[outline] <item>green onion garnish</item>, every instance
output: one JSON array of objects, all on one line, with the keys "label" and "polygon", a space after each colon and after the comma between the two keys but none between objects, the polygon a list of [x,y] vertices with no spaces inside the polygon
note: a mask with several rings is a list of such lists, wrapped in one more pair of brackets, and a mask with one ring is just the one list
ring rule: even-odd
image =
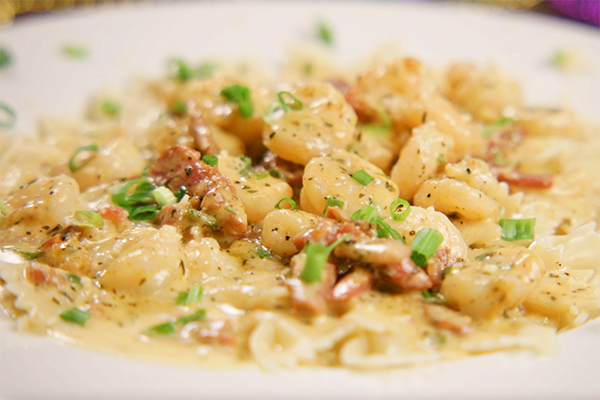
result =
[{"label": "green onion garnish", "polygon": [[289,209],[294,210],[295,210],[297,206],[296,202],[293,199],[285,197],[286,198],[282,198],[275,206],[276,209],[281,209],[281,203],[286,202],[290,204],[291,208]]},{"label": "green onion garnish", "polygon": [[67,277],[69,280],[69,281],[74,283],[80,286],[82,286],[81,279],[78,275],[71,273],[67,273]]},{"label": "green onion garnish", "polygon": [[212,230],[216,229],[217,225],[217,219],[214,217],[197,210],[193,209],[189,209],[187,213],[193,218],[199,221],[204,225],[209,226]]},{"label": "green onion garnish", "polygon": [[361,131],[366,133],[372,136],[381,137],[389,137],[393,132],[391,127],[371,124],[362,124],[356,127]]},{"label": "green onion garnish", "polygon": [[72,44],[70,45],[66,45],[62,47],[62,53],[66,56],[73,59],[84,59],[88,57],[90,53],[89,50],[85,47],[81,45],[76,45]]},{"label": "green onion garnish", "polygon": [[[277,94],[280,103],[284,108],[298,111],[303,109],[303,103],[289,92],[285,91],[282,91]],[[292,101],[286,101],[286,98],[290,100]]]},{"label": "green onion garnish", "polygon": [[498,121],[491,124],[486,125],[484,128],[482,133],[485,138],[489,138],[492,134],[499,130],[503,128],[514,124],[515,122],[516,121],[510,118],[503,118]]},{"label": "green onion garnish", "polygon": [[10,52],[6,49],[4,48],[0,48],[0,69],[3,69],[9,66],[12,62],[12,56]]},{"label": "green onion garnish", "polygon": [[314,67],[313,63],[309,62],[307,62],[304,66],[303,71],[305,76],[311,76],[313,72]]},{"label": "green onion garnish", "polygon": [[364,186],[365,186],[372,182],[374,179],[370,174],[365,171],[365,170],[362,169],[357,171],[352,175],[353,180],[354,179],[360,183]]},{"label": "green onion garnish", "polygon": [[378,213],[376,208],[372,206],[367,205],[353,213],[351,218],[355,221],[360,220],[365,220],[370,223],[375,223],[377,218],[378,218]]},{"label": "green onion garnish", "polygon": [[326,214],[328,208],[332,206],[336,206],[340,208],[341,209],[343,209],[344,205],[344,202],[341,200],[337,199],[334,197],[328,197],[326,203],[322,216],[324,217]]},{"label": "green onion garnish", "polygon": [[153,192],[156,186],[145,177],[143,177],[138,179],[130,181],[113,192],[112,197],[113,203],[129,211],[132,207],[149,204],[154,201]]},{"label": "green onion garnish", "polygon": [[81,226],[96,228],[102,228],[104,225],[104,220],[100,214],[93,211],[84,210],[82,211],[77,211],[74,216],[75,218],[75,223],[72,225]]},{"label": "green onion garnish", "polygon": [[320,282],[323,269],[332,251],[340,244],[350,238],[351,234],[347,234],[339,239],[329,246],[325,246],[318,243],[311,243],[307,244],[304,250],[306,254],[306,261],[302,272],[300,275],[300,279],[307,283]]},{"label": "green onion garnish", "polygon": [[186,189],[182,186],[176,193],[175,196],[177,200],[177,202],[180,202],[183,198],[188,193]]},{"label": "green onion garnish", "polygon": [[239,174],[244,175],[249,173],[252,168],[252,160],[250,157],[246,156],[240,156],[240,160],[244,163],[244,167],[239,171]]},{"label": "green onion garnish", "polygon": [[185,102],[181,101],[176,101],[178,102],[174,103],[170,110],[173,114],[175,114],[179,116],[184,116],[187,112],[187,106]]},{"label": "green onion garnish", "polygon": [[393,122],[388,112],[382,107],[377,107],[377,111],[379,112],[380,119],[383,125],[384,126],[390,128],[393,126]]},{"label": "green onion garnish", "polygon": [[530,240],[534,238],[535,217],[528,219],[500,219],[499,224],[502,229],[502,239],[507,241],[524,240]]},{"label": "green onion garnish", "polygon": [[381,226],[381,228],[377,229],[377,233],[378,237],[391,237],[396,240],[400,240],[404,241],[404,238],[394,229],[388,224],[379,216],[376,208],[372,206],[367,205],[352,214],[352,218],[354,221],[361,220],[365,220],[371,224],[376,224],[376,226]]},{"label": "green onion garnish", "polygon": [[218,157],[214,155],[205,155],[201,158],[203,162],[213,167],[217,166],[218,164]]},{"label": "green onion garnish", "polygon": [[390,211],[393,219],[398,221],[402,221],[406,219],[410,213],[410,204],[406,199],[399,198],[391,203],[390,207]]},{"label": "green onion garnish", "polygon": [[253,107],[251,99],[251,94],[249,88],[238,84],[236,84],[222,90],[221,95],[230,101],[237,103],[240,114],[242,117],[247,118],[251,117],[253,113]]},{"label": "green onion garnish", "polygon": [[426,290],[421,292],[423,298],[427,301],[432,303],[444,305],[446,304],[446,300],[438,293],[433,293],[428,290]]},{"label": "green onion garnish", "polygon": [[426,267],[429,259],[433,256],[444,239],[443,235],[437,230],[429,228],[424,228],[419,231],[410,245],[412,252],[411,259],[419,266]]},{"label": "green onion garnish", "polygon": [[170,59],[168,62],[168,67],[172,72],[171,78],[180,82],[184,82],[192,78],[193,76],[192,70],[190,68],[187,63],[180,59]]},{"label": "green onion garnish", "polygon": [[317,34],[318,38],[326,44],[328,45],[332,45],[333,43],[333,36],[331,30],[325,23],[321,21],[317,25]]},{"label": "green onion garnish", "polygon": [[4,103],[0,103],[0,128],[4,128],[9,129],[13,126],[16,120],[16,114],[14,110],[10,107]]},{"label": "green onion garnish", "polygon": [[177,319],[175,322],[176,324],[181,325],[189,324],[191,322],[197,321],[201,320],[206,319],[206,311],[202,310],[199,310],[194,313]]},{"label": "green onion garnish", "polygon": [[[97,155],[98,151],[98,144],[89,144],[91,145],[82,146],[77,149],[69,161],[68,165],[71,172],[74,172],[86,165]],[[82,156],[79,155],[82,154]]]},{"label": "green onion garnish", "polygon": [[207,319],[206,318],[206,314],[205,310],[202,309],[197,311],[190,315],[178,318],[175,322],[180,325],[184,325],[190,322]]},{"label": "green onion garnish", "polygon": [[177,198],[175,196],[171,191],[171,190],[164,186],[160,186],[152,191],[152,195],[159,206],[164,206],[169,204],[173,204],[177,202]]},{"label": "green onion garnish", "polygon": [[160,209],[160,206],[154,205],[142,205],[144,206],[133,207],[129,213],[128,219],[135,221],[148,220],[154,218],[157,214]]},{"label": "green onion garnish", "polygon": [[76,308],[74,308],[63,312],[59,316],[65,321],[83,326],[87,320],[91,317],[91,314]]},{"label": "green onion garnish", "polygon": [[162,324],[156,325],[147,329],[142,332],[146,335],[155,335],[170,336],[176,333],[176,329],[174,324],[172,322],[168,322]]},{"label": "green onion garnish", "polygon": [[121,109],[121,106],[117,103],[113,101],[104,101],[101,106],[102,111],[106,114],[110,116],[114,116],[118,115]]},{"label": "green onion garnish", "polygon": [[11,212],[11,207],[5,201],[0,199],[0,214],[7,215]]},{"label": "green onion garnish", "polygon": [[268,250],[265,248],[261,246],[257,246],[255,250],[256,253],[261,259],[266,258],[272,258],[272,253]]},{"label": "green onion garnish", "polygon": [[180,292],[177,299],[177,305],[187,305],[196,303],[201,301],[203,293],[203,285],[195,285],[188,290],[190,291],[184,292]]},{"label": "green onion garnish", "polygon": [[34,260],[38,258],[39,256],[43,254],[43,251],[28,252],[20,250],[12,246],[6,246],[1,248],[3,249],[1,250],[7,250],[15,252],[20,254],[28,260]]},{"label": "green onion garnish", "polygon": [[262,172],[257,172],[250,175],[249,177],[253,179],[259,180],[264,179],[270,176],[269,172],[267,171],[260,171]]}]

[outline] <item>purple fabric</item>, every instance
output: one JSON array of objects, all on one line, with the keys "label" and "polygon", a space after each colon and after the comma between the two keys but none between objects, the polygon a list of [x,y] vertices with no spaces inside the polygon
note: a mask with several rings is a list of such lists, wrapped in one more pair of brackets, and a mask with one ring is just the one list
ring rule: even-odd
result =
[{"label": "purple fabric", "polygon": [[573,18],[588,22],[600,27],[600,0],[551,0],[550,2],[555,9]]}]

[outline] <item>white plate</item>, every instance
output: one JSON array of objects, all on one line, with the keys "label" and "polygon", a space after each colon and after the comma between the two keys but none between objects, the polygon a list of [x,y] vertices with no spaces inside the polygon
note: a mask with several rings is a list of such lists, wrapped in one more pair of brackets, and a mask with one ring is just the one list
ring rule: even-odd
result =
[{"label": "white plate", "polygon": [[[194,60],[216,55],[234,58],[248,55],[275,67],[281,61],[288,45],[310,40],[315,21],[324,18],[335,30],[337,45],[335,55],[342,62],[352,62],[369,55],[383,43],[400,42],[405,50],[430,65],[440,65],[453,60],[471,60],[482,63],[494,62],[521,81],[529,104],[567,106],[597,119],[600,103],[600,38],[597,30],[544,17],[525,15],[512,11],[418,3],[275,4],[172,3],[151,5],[114,7],[98,10],[27,18],[0,32],[0,45],[13,49],[15,64],[0,74],[0,101],[13,105],[19,116],[15,132],[31,131],[40,115],[79,116],[89,95],[105,85],[120,87],[138,71],[153,75],[162,72],[166,58],[175,55]],[[557,356],[540,357],[525,353],[488,355],[428,367],[366,374],[340,370],[296,370],[270,374],[254,369],[222,371],[200,370],[128,360],[73,347],[48,338],[15,332],[11,320],[0,318],[0,394],[5,398],[109,398],[199,398],[206,399],[253,398],[259,399],[382,398],[442,398],[449,399],[516,398],[600,398],[600,323],[593,323],[561,336],[561,347]],[[577,47],[587,60],[587,68],[577,73],[564,75],[548,65],[548,60],[556,49]],[[79,62],[63,57],[59,49],[66,43],[81,43],[91,50],[91,58]]]}]

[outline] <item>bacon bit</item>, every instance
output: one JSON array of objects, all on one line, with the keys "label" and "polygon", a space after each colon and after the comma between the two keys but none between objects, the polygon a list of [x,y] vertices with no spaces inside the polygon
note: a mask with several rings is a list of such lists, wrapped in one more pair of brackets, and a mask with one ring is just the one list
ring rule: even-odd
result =
[{"label": "bacon bit", "polygon": [[25,272],[25,276],[26,280],[32,284],[36,285],[51,286],[59,289],[68,286],[68,278],[65,276],[58,273],[54,270],[50,268],[46,268],[42,269],[40,266],[30,263]]},{"label": "bacon bit", "polygon": [[373,288],[375,279],[372,273],[364,269],[355,267],[352,271],[347,274],[338,281],[333,288],[328,298],[329,301],[336,302],[345,302]]},{"label": "bacon bit", "polygon": [[212,155],[217,155],[220,149],[210,129],[206,123],[203,118],[199,117],[198,118],[192,117],[189,125],[193,139],[194,139],[195,148],[203,154]]},{"label": "bacon bit", "polygon": [[503,169],[498,173],[498,180],[509,183],[509,184],[527,188],[540,189],[547,189],[553,186],[553,178],[551,175],[537,174],[531,174],[513,170]]},{"label": "bacon bit", "polygon": [[325,246],[329,245],[337,240],[338,236],[339,225],[335,221],[328,219],[321,219],[315,226],[305,229],[292,238],[292,242],[300,251],[308,242],[315,243],[319,243]]},{"label": "bacon bit", "polygon": [[399,263],[395,264],[381,265],[378,269],[382,274],[384,278],[390,281],[405,290],[417,290],[421,291],[430,289],[434,286],[431,280],[424,270],[420,268],[409,258],[405,258]]},{"label": "bacon bit", "polygon": [[433,284],[432,289],[437,290],[441,285],[442,279],[442,275],[445,268],[452,265],[456,262],[456,258],[452,256],[449,249],[445,248],[437,251],[434,256],[430,260],[428,264],[426,269],[427,273],[431,280]]},{"label": "bacon bit", "polygon": [[367,100],[354,88],[352,88],[346,93],[345,97],[346,101],[352,106],[356,113],[359,121],[367,123],[376,120],[379,116],[379,111],[369,104]]},{"label": "bacon bit", "polygon": [[344,96],[349,92],[350,88],[350,84],[346,81],[344,79],[338,78],[331,78],[326,81],[330,83]]},{"label": "bacon bit", "polygon": [[227,320],[224,321],[220,320],[214,321],[192,322],[187,330],[188,335],[198,342],[203,344],[229,346],[232,347],[236,345],[236,338],[234,326],[231,321]]},{"label": "bacon bit", "polygon": [[215,217],[218,223],[217,228],[230,235],[242,235],[248,229],[247,218],[243,206],[237,197],[235,188],[228,178],[222,175],[216,167],[212,167],[200,161],[200,152],[181,146],[175,146],[168,148],[153,165],[150,171],[150,175],[158,185],[164,185],[175,192],[183,186],[187,189],[190,197],[200,198],[202,211]]},{"label": "bacon bit", "polygon": [[115,206],[111,206],[103,209],[98,212],[104,219],[113,223],[117,228],[121,224],[127,222],[128,212],[124,209],[120,207]]},{"label": "bacon bit", "polygon": [[459,313],[444,306],[424,303],[423,306],[424,315],[434,323],[436,327],[443,330],[447,330],[460,335],[465,335],[473,332],[471,317]]}]

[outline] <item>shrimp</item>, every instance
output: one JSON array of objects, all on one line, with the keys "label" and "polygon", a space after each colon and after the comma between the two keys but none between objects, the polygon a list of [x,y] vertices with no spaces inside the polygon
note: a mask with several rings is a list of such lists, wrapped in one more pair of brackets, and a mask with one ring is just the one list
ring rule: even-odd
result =
[{"label": "shrimp", "polygon": [[[303,188],[301,194],[301,203],[304,210],[318,215],[322,214],[327,202],[327,197],[333,197],[344,202],[343,211],[349,215],[367,205],[374,205],[381,213],[388,210],[391,203],[398,198],[398,189],[395,183],[391,180],[377,167],[356,155],[343,150],[336,150],[327,156],[315,158],[308,163],[305,169],[303,177]],[[354,174],[359,170],[363,170],[371,176],[374,180],[365,185],[353,178]]]},{"label": "shrimp", "polygon": [[437,129],[435,122],[429,122],[413,130],[411,137],[402,149],[398,160],[391,171],[391,178],[398,186],[400,190],[400,197],[410,201],[422,183],[428,179],[433,178],[442,166],[448,161],[451,156],[454,145],[454,140]]},{"label": "shrimp", "polygon": [[481,191],[471,187],[465,183],[449,178],[426,180],[414,196],[414,204],[424,207],[428,207],[432,206],[437,210],[449,215],[456,214],[470,220],[478,220],[485,219],[490,217],[497,218],[500,212],[500,207],[498,203]]},{"label": "shrimp", "polygon": [[283,257],[287,257],[296,253],[300,250],[291,239],[307,228],[313,226],[318,222],[319,218],[309,213],[298,210],[290,210],[280,209],[269,212],[264,219],[262,233],[262,243],[273,252]]},{"label": "shrimp", "polygon": [[247,230],[247,215],[241,202],[236,195],[236,191],[230,180],[220,173],[218,169],[210,166],[200,161],[200,153],[186,147],[176,146],[168,149],[152,166],[150,174],[158,185],[165,185],[175,193],[182,187],[186,188],[190,196],[201,198],[201,210],[217,219],[217,228],[228,234],[241,235]]},{"label": "shrimp", "polygon": [[248,170],[246,163],[241,158],[231,156],[224,152],[219,154],[219,162],[218,166],[219,170],[232,184],[236,191],[238,197],[242,204],[247,215],[248,221],[252,223],[263,220],[268,213],[275,209],[275,207],[282,198],[291,198],[293,195],[293,190],[284,180],[273,177],[266,170],[259,173]]},{"label": "shrimp", "polygon": [[545,265],[537,253],[520,246],[514,245],[496,249],[488,249],[461,266],[456,264],[442,282],[440,293],[446,298],[450,307],[456,309],[477,319],[499,317],[503,311],[520,306],[542,278],[545,271]]},{"label": "shrimp", "polygon": [[479,69],[470,64],[458,63],[451,66],[446,75],[445,93],[452,102],[462,107],[479,120],[487,123],[496,121],[502,118],[504,109],[509,106],[520,107],[523,101],[521,92],[517,82],[503,74],[496,68],[492,66],[485,69]]},{"label": "shrimp", "polygon": [[300,110],[290,109],[281,118],[266,126],[263,133],[263,141],[266,147],[284,159],[299,164],[306,165],[312,158],[321,156],[337,149],[346,149],[355,139],[356,114],[340,93],[330,84],[308,84],[296,86],[291,93],[304,105]]}]

